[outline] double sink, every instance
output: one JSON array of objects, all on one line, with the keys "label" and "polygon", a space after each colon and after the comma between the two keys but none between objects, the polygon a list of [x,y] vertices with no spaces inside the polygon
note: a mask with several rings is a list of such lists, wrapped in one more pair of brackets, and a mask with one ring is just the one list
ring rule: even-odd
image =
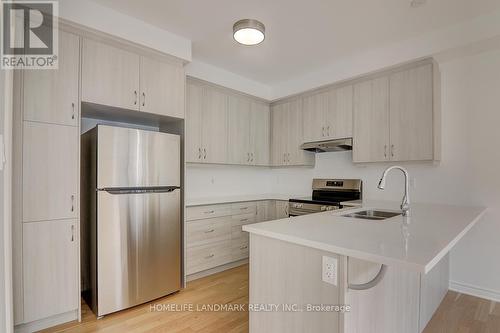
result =
[{"label": "double sink", "polygon": [[371,209],[369,210],[365,210],[351,213],[343,215],[341,216],[346,217],[363,219],[374,220],[383,220],[397,216],[402,214],[402,212],[387,211],[381,210],[375,210]]}]

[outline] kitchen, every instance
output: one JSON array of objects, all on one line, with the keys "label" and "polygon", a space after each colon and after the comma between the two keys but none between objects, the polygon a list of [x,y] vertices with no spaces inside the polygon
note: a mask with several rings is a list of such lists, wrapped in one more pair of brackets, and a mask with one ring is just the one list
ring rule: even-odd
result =
[{"label": "kitchen", "polygon": [[[64,1],[59,1],[59,70],[2,70],[4,113],[2,117],[6,162],[3,167],[4,255],[3,267],[5,331],[101,331],[252,331],[319,331],[338,322],[338,332],[485,332],[497,330],[500,295],[498,253],[499,161],[495,143],[500,139],[496,130],[500,63],[500,8],[496,2],[484,0],[480,4],[427,1],[369,4],[367,13],[360,13],[347,2],[290,5],[289,15],[268,3],[258,3],[258,11],[240,3],[224,12],[203,3],[199,14],[188,16],[190,3],[152,1],[146,9],[134,1]],[[91,240],[104,234],[87,234],[89,193],[109,192],[112,197],[145,196],[149,186],[154,186],[152,197],[178,194],[178,229],[164,235],[177,234],[179,255],[157,257],[146,251],[132,260],[120,249],[106,267],[94,268],[88,258]],[[85,180],[88,152],[79,135],[117,127],[130,133],[109,147],[127,150],[128,174],[140,180],[176,176],[165,181],[97,185],[85,190],[91,181]],[[80,292],[92,290],[92,277],[116,264],[115,271],[105,292],[114,291],[113,300],[126,300],[132,281],[138,288],[173,280],[175,286],[104,312],[81,300]],[[311,317],[292,311],[215,311],[210,305],[313,303],[332,304],[352,306],[349,313],[313,311]],[[241,26],[260,31],[264,40],[256,46],[242,46],[235,40]],[[153,131],[158,138],[177,137],[177,148],[160,149],[168,154],[156,154],[155,139],[141,139]],[[334,272],[338,289],[324,279],[322,258],[337,258]],[[339,25],[354,14],[363,16],[361,28],[339,34]],[[429,294],[414,281],[425,281],[433,271],[441,278]],[[141,216],[139,200],[128,200],[131,225]],[[289,25],[298,13],[304,14],[312,28],[299,29]],[[102,242],[116,251],[122,244],[116,229]],[[408,171],[408,177],[396,170],[387,173],[386,182],[378,185],[384,170],[398,164]],[[115,159],[109,180],[120,179],[123,160]],[[169,277],[136,283],[129,277],[143,274]],[[190,311],[188,307],[150,308],[160,304],[192,305],[205,311]],[[169,264],[141,266],[143,261],[163,260]],[[106,222],[122,214],[117,203]],[[372,281],[370,291],[354,291],[356,287]],[[293,55],[297,42],[290,39],[293,33],[304,46]],[[366,313],[369,304],[378,304],[378,313]],[[96,152],[104,150],[103,140],[97,140]],[[397,293],[408,282],[410,293]],[[379,212],[398,215],[364,217]],[[325,46],[326,35],[337,42]],[[137,158],[132,147],[145,152]],[[400,32],[390,28],[399,23]],[[353,297],[359,293],[372,298]],[[239,21],[248,17],[260,20]]]}]

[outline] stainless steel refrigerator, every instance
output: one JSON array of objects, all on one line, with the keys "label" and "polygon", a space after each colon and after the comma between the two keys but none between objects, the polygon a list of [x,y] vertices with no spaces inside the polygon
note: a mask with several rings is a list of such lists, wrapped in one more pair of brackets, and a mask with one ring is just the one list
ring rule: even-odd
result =
[{"label": "stainless steel refrigerator", "polygon": [[82,270],[84,297],[96,315],[101,316],[143,303],[177,291],[181,288],[181,239],[180,137],[176,135],[135,129],[99,125],[82,135],[81,155],[82,159]]}]

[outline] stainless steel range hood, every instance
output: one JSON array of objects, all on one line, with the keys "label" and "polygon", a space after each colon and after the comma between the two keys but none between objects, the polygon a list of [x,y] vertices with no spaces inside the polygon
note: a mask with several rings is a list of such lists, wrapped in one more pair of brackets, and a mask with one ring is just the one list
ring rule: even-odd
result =
[{"label": "stainless steel range hood", "polygon": [[352,138],[344,138],[342,139],[335,139],[322,141],[312,142],[302,144],[300,148],[304,150],[318,153],[325,152],[332,152],[341,151],[352,150]]}]

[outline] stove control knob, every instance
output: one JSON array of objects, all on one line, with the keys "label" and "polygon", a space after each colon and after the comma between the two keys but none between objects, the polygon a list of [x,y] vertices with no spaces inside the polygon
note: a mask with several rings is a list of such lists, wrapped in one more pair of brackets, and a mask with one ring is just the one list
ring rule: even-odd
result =
[{"label": "stove control knob", "polygon": [[334,209],[334,207],[333,206],[329,206],[328,208],[327,206],[327,211],[330,211]]},{"label": "stove control knob", "polygon": [[325,206],[321,206],[321,211],[323,211],[327,210],[327,207]]}]

